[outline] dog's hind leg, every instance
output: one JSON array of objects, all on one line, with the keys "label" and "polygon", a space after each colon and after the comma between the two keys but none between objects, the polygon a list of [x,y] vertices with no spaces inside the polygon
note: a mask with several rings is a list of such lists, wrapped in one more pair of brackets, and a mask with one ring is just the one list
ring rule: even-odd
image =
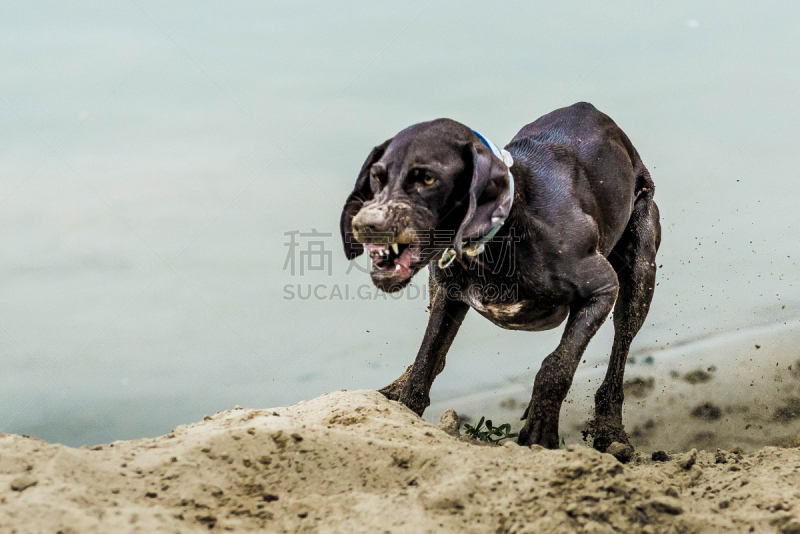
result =
[{"label": "dog's hind leg", "polygon": [[430,317],[423,341],[415,361],[396,381],[378,391],[388,398],[399,401],[421,416],[430,403],[429,393],[435,378],[444,368],[446,355],[469,308],[468,304],[447,297],[445,288],[433,285],[432,280]]},{"label": "dog's hind leg", "polygon": [[587,345],[609,314],[614,304],[618,288],[616,275],[606,259],[599,255],[595,255],[584,264],[581,268],[593,286],[586,296],[572,305],[565,330],[558,346],[542,363],[541,367],[535,378],[531,401],[523,416],[526,421],[519,434],[518,442],[522,445],[538,444],[551,449],[559,448],[558,426],[561,406],[571,386],[574,374]]},{"label": "dog's hind leg", "polygon": [[653,199],[654,188],[648,187],[639,192],[630,221],[622,237],[608,257],[618,276],[620,288],[613,315],[615,334],[613,346],[605,379],[595,394],[595,419],[590,423],[588,433],[594,437],[593,445],[596,450],[605,451],[612,442],[628,443],[628,437],[622,424],[623,378],[627,357],[633,339],[643,325],[650,306],[654,291],[656,274],[656,254],[660,244],[661,234],[658,209]]}]

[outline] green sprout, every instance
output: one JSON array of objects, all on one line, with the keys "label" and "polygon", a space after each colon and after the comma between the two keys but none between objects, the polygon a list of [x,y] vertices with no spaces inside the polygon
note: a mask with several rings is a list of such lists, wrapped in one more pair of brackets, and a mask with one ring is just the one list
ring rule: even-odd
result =
[{"label": "green sprout", "polygon": [[[465,434],[472,439],[478,440],[496,445],[499,445],[501,441],[509,439],[516,443],[518,437],[518,433],[510,433],[511,425],[506,423],[494,428],[492,421],[481,417],[480,421],[474,427],[465,423],[464,426]],[[484,420],[486,428],[483,431]]]}]

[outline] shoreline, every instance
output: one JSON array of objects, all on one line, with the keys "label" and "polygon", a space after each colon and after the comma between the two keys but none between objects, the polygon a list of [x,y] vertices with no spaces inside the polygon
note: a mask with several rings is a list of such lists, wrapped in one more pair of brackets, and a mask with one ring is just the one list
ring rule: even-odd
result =
[{"label": "shoreline", "polygon": [[[637,450],[649,452],[656,449],[683,451],[693,448],[731,448],[737,446],[751,449],[783,443],[800,433],[800,349],[795,345],[800,337],[800,318],[791,321],[741,329],[737,331],[708,336],[661,350],[639,349],[632,356],[625,373],[626,397],[623,409],[623,420]],[[462,416],[476,420],[483,415],[497,423],[510,423],[515,431],[521,426],[520,416],[529,400],[535,372],[531,372],[493,387],[455,397],[435,398],[424,417],[432,423],[446,408],[453,408]],[[581,363],[562,410],[560,429],[567,443],[583,443],[581,431],[593,412],[594,392],[604,377],[607,363],[592,361]]]}]

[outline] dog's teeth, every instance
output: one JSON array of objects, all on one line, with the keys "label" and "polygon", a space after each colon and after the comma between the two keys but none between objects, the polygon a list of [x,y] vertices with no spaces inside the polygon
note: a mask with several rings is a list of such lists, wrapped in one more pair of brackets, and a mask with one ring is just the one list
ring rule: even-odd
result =
[{"label": "dog's teeth", "polygon": [[395,271],[399,271],[401,269],[401,265],[399,264],[397,264],[395,268]]},{"label": "dog's teeth", "polygon": [[392,243],[391,245],[393,252],[394,250],[395,255],[399,255],[399,247],[397,243]]}]

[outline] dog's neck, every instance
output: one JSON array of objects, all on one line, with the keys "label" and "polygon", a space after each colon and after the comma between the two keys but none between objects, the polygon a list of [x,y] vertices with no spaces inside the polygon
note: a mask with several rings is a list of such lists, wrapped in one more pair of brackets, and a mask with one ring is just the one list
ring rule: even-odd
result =
[{"label": "dog's neck", "polygon": [[[512,156],[507,150],[499,148],[487,138],[475,130],[472,130],[484,145],[489,148],[494,155],[504,163],[507,167],[509,186],[509,197],[507,201],[507,208],[505,211],[508,215],[503,217],[494,217],[492,220],[493,225],[490,231],[476,242],[468,246],[467,242],[463,243],[463,253],[472,258],[478,256],[484,251],[486,244],[492,240],[504,224],[513,207],[515,184],[514,177],[511,171],[514,160]],[[439,260],[438,264],[440,268],[447,268],[457,259],[458,255],[454,248],[449,248],[443,254]]]}]

